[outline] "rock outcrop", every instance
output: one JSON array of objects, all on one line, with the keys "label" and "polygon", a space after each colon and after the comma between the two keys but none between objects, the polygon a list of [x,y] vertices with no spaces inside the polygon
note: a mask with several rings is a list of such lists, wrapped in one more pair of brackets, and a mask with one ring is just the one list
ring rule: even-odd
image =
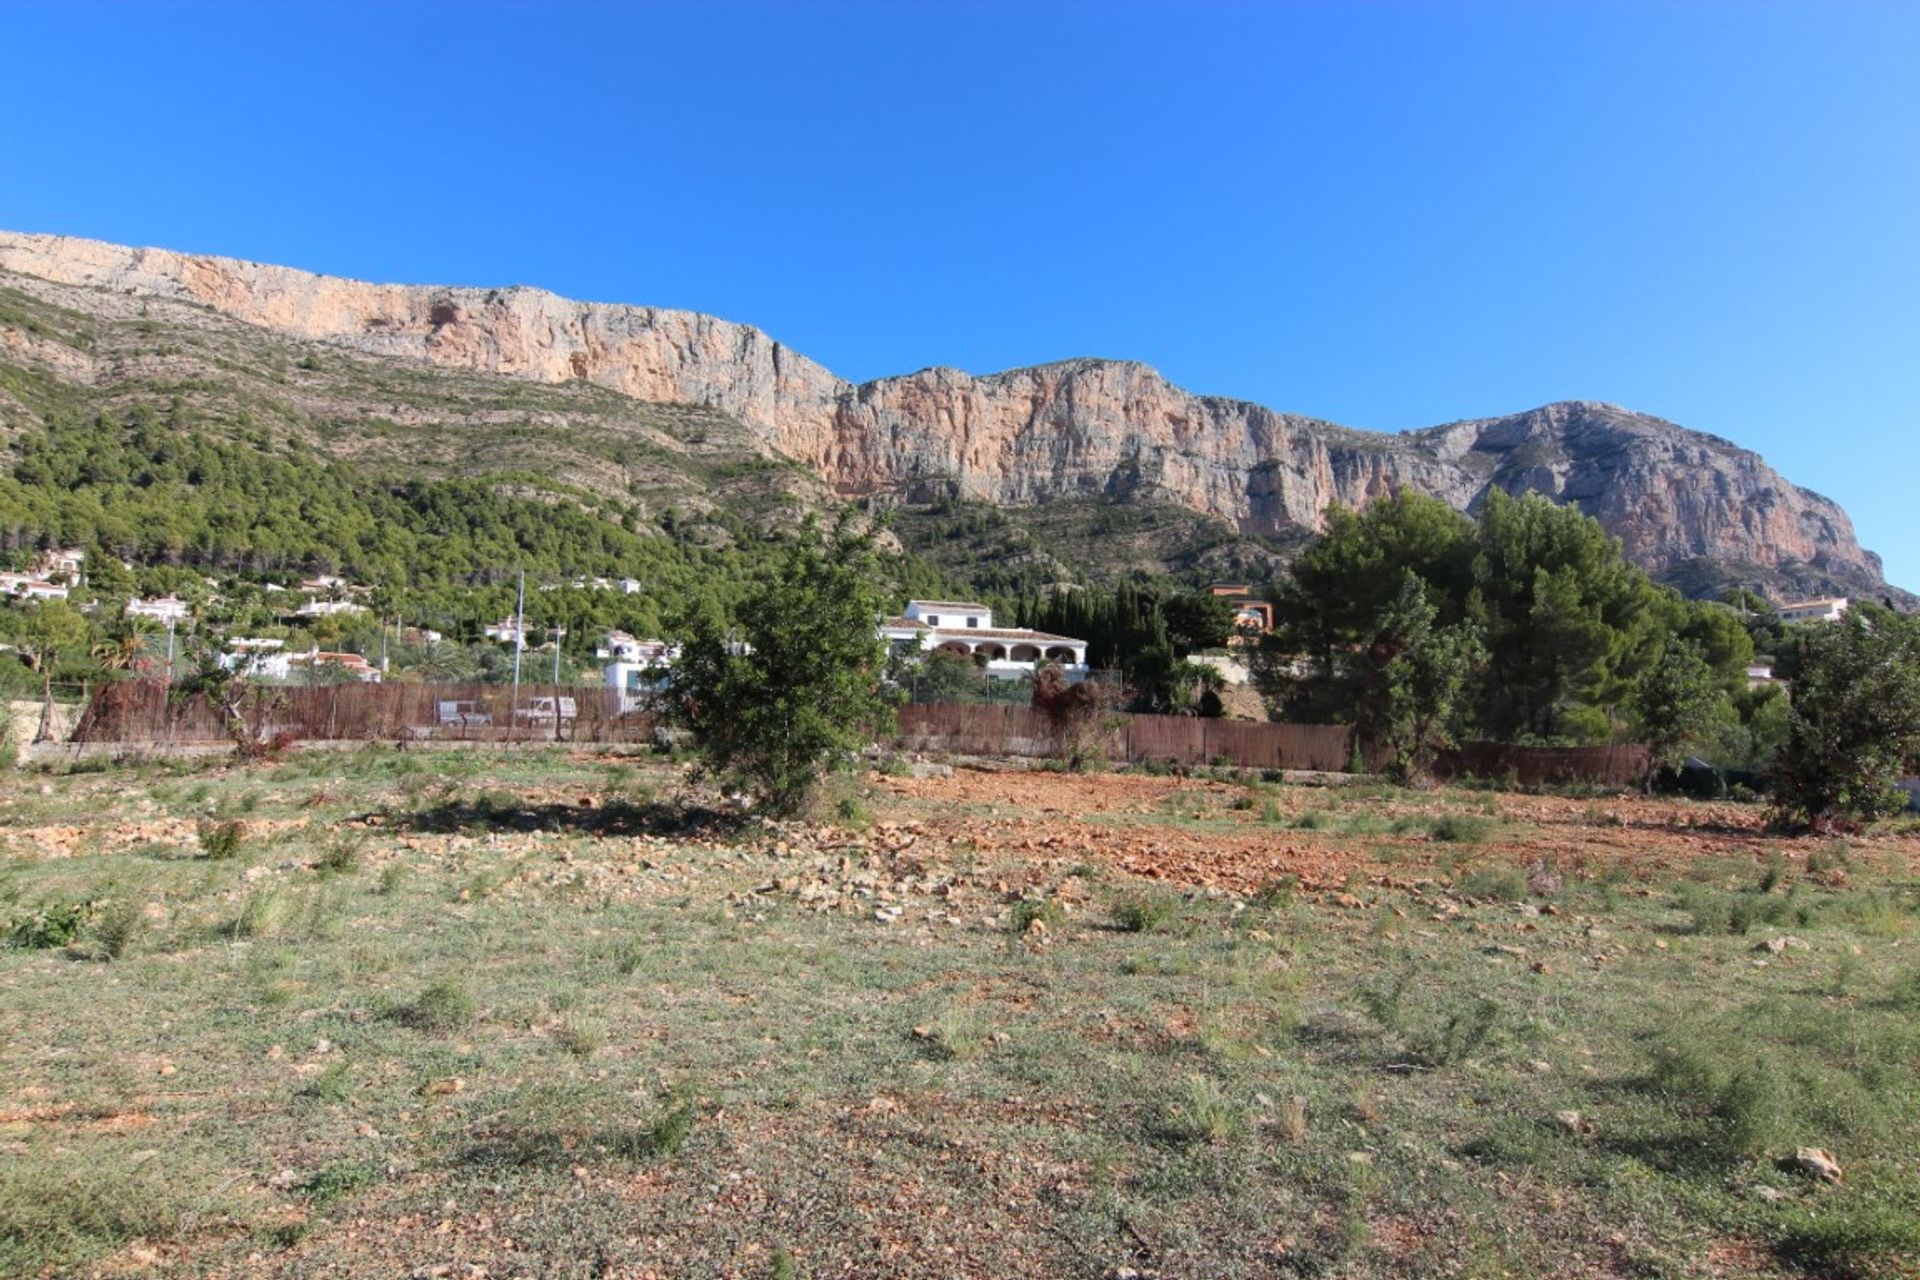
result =
[{"label": "rock outcrop", "polygon": [[853,385],[754,328],[692,312],[573,301],[527,287],[491,289],[367,284],[279,267],[53,236],[0,233],[0,269],[69,285],[189,302],[294,337],[453,368],[554,382],[584,380],[643,400],[713,406],[749,425],[764,449],[806,464],[842,494],[942,492],[1015,507],[1071,496],[1161,501],[1221,519],[1243,532],[1284,536],[1319,529],[1331,504],[1358,506],[1403,489],[1424,492],[1471,511],[1490,488],[1541,492],[1593,514],[1650,570],[1661,573],[1698,560],[1781,572],[1785,580],[1869,587],[1882,581],[1880,561],[1857,545],[1847,514],[1831,501],[1786,482],[1757,455],[1722,440],[1610,405],[1577,402],[1395,435],[1361,432],[1240,401],[1188,394],[1140,363],[1080,359],[979,377],[945,367]]}]

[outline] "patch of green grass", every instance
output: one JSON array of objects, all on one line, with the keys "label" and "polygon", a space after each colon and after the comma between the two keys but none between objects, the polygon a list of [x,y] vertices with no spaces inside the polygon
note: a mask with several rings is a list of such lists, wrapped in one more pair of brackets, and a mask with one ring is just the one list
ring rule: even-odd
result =
[{"label": "patch of green grass", "polygon": [[247,829],[244,822],[237,820],[221,820],[202,818],[196,824],[196,838],[203,853],[208,859],[218,861],[236,858],[247,838]]},{"label": "patch of green grass", "polygon": [[1449,843],[1472,844],[1484,843],[1498,828],[1498,822],[1485,816],[1459,813],[1450,813],[1433,820],[1428,827],[1428,834],[1432,840]]},{"label": "patch of green grass", "polygon": [[395,1005],[388,1010],[388,1018],[414,1029],[432,1032],[445,1032],[463,1028],[472,1022],[478,1010],[475,1001],[462,984],[450,977],[433,982],[408,1001]]}]

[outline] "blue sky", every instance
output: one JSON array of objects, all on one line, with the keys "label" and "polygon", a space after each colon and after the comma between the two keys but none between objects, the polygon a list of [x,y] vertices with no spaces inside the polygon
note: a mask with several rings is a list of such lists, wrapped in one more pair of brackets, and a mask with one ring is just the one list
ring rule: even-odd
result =
[{"label": "blue sky", "polygon": [[493,4],[96,4],[0,0],[0,226],[224,254],[379,280],[544,286],[570,296],[691,308],[754,323],[852,379],[946,363],[981,372],[1080,354],[1141,359],[1185,387],[1393,431],[1575,398],[1613,401],[1734,439],[1847,507],[1897,583],[1920,589],[1920,74],[1920,3],[1366,1],[1281,3]]}]

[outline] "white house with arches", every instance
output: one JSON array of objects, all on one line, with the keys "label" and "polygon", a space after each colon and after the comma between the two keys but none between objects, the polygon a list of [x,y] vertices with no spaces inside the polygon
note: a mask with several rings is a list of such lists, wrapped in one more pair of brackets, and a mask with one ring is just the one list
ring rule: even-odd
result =
[{"label": "white house with arches", "polygon": [[995,627],[991,609],[978,603],[928,600],[910,600],[903,615],[882,621],[880,632],[894,652],[902,654],[948,652],[983,663],[987,676],[1011,680],[1031,676],[1040,661],[1058,663],[1071,680],[1086,677],[1086,641],[1025,629]]}]

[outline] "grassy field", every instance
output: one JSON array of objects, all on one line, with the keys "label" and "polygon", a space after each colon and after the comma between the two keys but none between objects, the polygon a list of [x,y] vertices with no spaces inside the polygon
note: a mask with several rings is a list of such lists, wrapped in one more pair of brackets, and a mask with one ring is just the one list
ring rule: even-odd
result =
[{"label": "grassy field", "polygon": [[[1770,838],[1754,808],[1639,799],[1292,787],[1201,778],[958,772],[951,777],[870,776],[836,798],[834,824],[778,827],[712,815],[670,762],[604,755],[366,750],[243,767],[157,766],[9,779],[0,815],[0,1272],[7,1275],[980,1277],[1487,1276],[1914,1276],[1920,1251],[1920,836],[1888,832],[1844,844]],[[1840,1181],[1794,1165],[1802,1147],[1831,1153]]]}]

